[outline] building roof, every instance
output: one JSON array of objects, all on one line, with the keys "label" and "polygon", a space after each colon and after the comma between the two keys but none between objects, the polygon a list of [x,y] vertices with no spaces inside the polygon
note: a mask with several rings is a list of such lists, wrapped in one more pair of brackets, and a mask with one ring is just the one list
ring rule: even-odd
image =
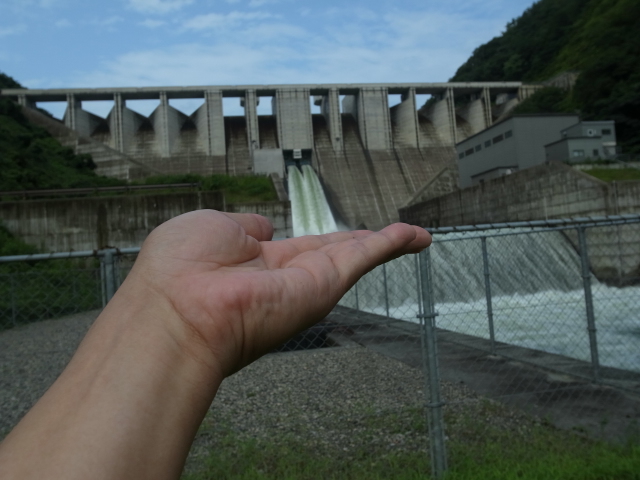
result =
[{"label": "building roof", "polygon": [[456,147],[470,140],[479,135],[483,134],[488,131],[506,122],[517,118],[538,117],[542,118],[555,117],[579,117],[578,113],[556,113],[536,114],[533,113],[529,114],[514,114],[507,117],[503,119],[498,122],[493,124],[489,127],[455,144]]}]

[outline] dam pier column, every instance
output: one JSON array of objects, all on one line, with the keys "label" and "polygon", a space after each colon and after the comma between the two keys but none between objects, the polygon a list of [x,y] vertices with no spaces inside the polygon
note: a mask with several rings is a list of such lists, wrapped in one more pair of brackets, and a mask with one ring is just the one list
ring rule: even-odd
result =
[{"label": "dam pier column", "polygon": [[243,104],[245,111],[246,128],[247,138],[250,153],[252,154],[253,151],[260,148],[260,143],[258,122],[257,113],[257,105],[258,99],[255,90],[251,89],[245,91],[244,101]]},{"label": "dam pier column", "polygon": [[198,112],[196,124],[198,132],[202,132],[203,137],[205,140],[205,148],[207,155],[214,156],[225,156],[226,152],[226,145],[224,120],[222,98],[222,94],[220,90],[207,90],[204,94],[205,101],[202,108],[203,112]]},{"label": "dam pier column", "polygon": [[142,123],[143,117],[135,112],[126,107],[126,102],[121,93],[114,93],[114,105],[108,116],[107,121],[111,134],[111,139],[109,146],[118,151],[125,153],[132,142],[138,129]]},{"label": "dam pier column", "polygon": [[416,105],[416,95],[415,88],[411,88],[401,96],[401,103],[395,106],[391,110],[391,117],[395,125],[397,134],[394,140],[399,144],[417,148],[419,147],[418,125],[418,115]]},{"label": "dam pier column", "polygon": [[339,96],[339,91],[335,88],[331,88],[328,93],[328,95],[322,97],[321,106],[321,112],[325,119],[328,126],[331,141],[334,151],[340,151],[343,147],[343,143],[342,120],[340,111]]},{"label": "dam pier column", "polygon": [[360,134],[365,148],[369,150],[390,150],[392,146],[391,123],[388,101],[388,89],[376,87],[362,87],[357,96],[357,118]]},{"label": "dam pier column", "polygon": [[[458,109],[457,114],[468,123],[470,133],[467,129],[467,135],[473,135],[485,129],[490,125],[487,118],[487,111],[486,88],[470,95],[469,102]],[[464,138],[457,138],[457,140],[461,140]]]},{"label": "dam pier column", "polygon": [[277,89],[272,101],[273,112],[276,117],[279,147],[284,150],[301,149],[309,149],[313,148],[313,131],[311,118],[310,97],[310,89],[289,88],[285,89]]},{"label": "dam pier column", "polygon": [[64,122],[67,127],[75,131],[82,136],[88,137],[92,134],[92,129],[90,117],[91,115],[82,109],[81,101],[76,98],[74,94],[67,94],[67,108],[64,115]]},{"label": "dam pier column", "polygon": [[63,119],[66,127],[73,130],[76,130],[78,113],[77,111],[81,106],[80,102],[76,99],[74,94],[67,94],[67,107]]},{"label": "dam pier column", "polygon": [[525,100],[531,96],[537,90],[536,86],[530,85],[521,85],[518,89],[518,101],[521,102]]},{"label": "dam pier column", "polygon": [[19,105],[23,107],[36,108],[36,103],[31,100],[27,95],[19,95],[18,97],[18,101]]},{"label": "dam pier column", "polygon": [[123,119],[125,106],[125,102],[120,93],[114,93],[114,105],[108,117],[110,131],[111,133],[111,147],[118,151],[123,152],[125,151],[124,131]]},{"label": "dam pier column", "polygon": [[455,145],[457,141],[457,131],[454,96],[453,88],[447,88],[440,98],[429,110],[426,115],[432,123],[437,132],[444,142]]},{"label": "dam pier column", "polygon": [[491,99],[491,94],[489,88],[485,87],[482,91],[481,97],[483,102],[485,118],[485,128],[489,128],[493,123],[493,119]]},{"label": "dam pier column", "polygon": [[172,148],[179,135],[182,124],[180,117],[180,113],[175,109],[169,105],[167,94],[166,92],[160,92],[160,103],[156,110],[151,117],[158,144],[160,156],[164,158],[171,156]]}]

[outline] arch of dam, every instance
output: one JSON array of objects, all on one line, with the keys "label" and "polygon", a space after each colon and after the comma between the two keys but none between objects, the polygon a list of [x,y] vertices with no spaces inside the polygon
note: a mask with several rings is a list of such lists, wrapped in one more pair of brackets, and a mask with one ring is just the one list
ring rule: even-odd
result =
[{"label": "arch of dam", "polygon": [[[98,174],[125,179],[143,178],[149,175],[183,173],[244,175],[276,173],[285,177],[285,160],[303,155],[318,173],[337,217],[349,227],[377,229],[399,219],[397,210],[447,166],[456,166],[454,144],[492,125],[539,86],[515,82],[474,82],[469,83],[342,84],[71,89],[28,90],[24,89],[4,89],[0,95],[20,102],[27,118],[47,129],[64,144],[73,147],[77,153],[92,153]],[[67,106],[62,122],[40,113],[35,106],[47,102],[66,102]],[[129,100],[155,100],[160,103],[147,118],[126,106]],[[83,109],[83,102],[113,101],[111,112],[104,119]],[[201,99],[202,105],[190,116],[169,105],[172,99]],[[225,117],[222,100],[226,97],[238,98],[245,115]],[[272,115],[258,115],[257,105],[261,97],[271,97]],[[421,107],[417,103],[416,95],[431,95],[432,99]],[[390,107],[389,95],[400,95],[400,103]],[[320,114],[312,114],[311,102],[320,107]]]}]

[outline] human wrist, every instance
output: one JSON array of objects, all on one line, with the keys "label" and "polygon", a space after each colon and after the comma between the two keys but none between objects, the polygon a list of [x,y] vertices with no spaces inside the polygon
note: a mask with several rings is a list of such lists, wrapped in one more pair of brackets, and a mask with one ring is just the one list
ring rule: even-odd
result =
[{"label": "human wrist", "polygon": [[205,370],[208,377],[217,379],[220,383],[224,377],[220,362],[197,330],[177,312],[171,300],[153,281],[136,272],[132,272],[115,294],[113,298],[106,306],[96,323],[104,322],[112,329],[123,329],[129,331],[129,335],[140,334],[141,338],[150,338],[154,340],[153,348],[157,351],[166,351],[171,350],[171,354],[193,360]]}]

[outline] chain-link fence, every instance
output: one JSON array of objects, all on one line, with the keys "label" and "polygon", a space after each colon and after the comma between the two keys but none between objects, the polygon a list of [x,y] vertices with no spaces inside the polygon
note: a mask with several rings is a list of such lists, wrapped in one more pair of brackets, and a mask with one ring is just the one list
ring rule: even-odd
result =
[{"label": "chain-link fence", "polygon": [[[398,328],[417,333],[417,324],[422,323],[422,357],[425,363],[432,448],[440,444],[439,450],[434,452],[436,469],[445,467],[446,457],[441,428],[455,430],[455,425],[443,425],[442,416],[433,410],[451,409],[469,402],[469,397],[445,388],[440,396],[439,382],[463,384],[485,397],[515,407],[560,427],[575,429],[608,438],[620,438],[636,432],[640,418],[640,259],[640,216],[630,216],[433,229],[433,246],[421,254],[418,262],[405,257],[378,268],[363,278],[340,302],[341,307],[362,317],[368,313],[400,320]],[[437,369],[431,354],[435,352],[437,342]]]},{"label": "chain-link fence", "polygon": [[[400,396],[401,386],[384,389],[393,379],[376,379],[382,401],[364,407],[353,404],[347,420],[334,424],[331,443],[366,424],[375,424],[378,431],[387,419],[416,424],[405,413],[425,404],[434,477],[440,477],[447,466],[447,443],[459,436],[469,435],[456,412],[464,409],[485,416],[486,410],[478,410],[479,396],[565,428],[573,428],[610,438],[623,436],[640,416],[640,270],[640,215],[630,216],[433,229],[434,244],[420,255],[406,256],[374,269],[357,283],[323,322],[290,340],[278,350],[285,351],[357,346],[401,362],[424,373],[418,396],[407,396],[401,415],[392,396]],[[0,258],[0,330],[34,321],[101,309],[125,278],[138,250],[130,249]],[[394,442],[411,443],[406,435]],[[424,436],[410,440],[424,445]],[[336,371],[345,371],[346,362]]]},{"label": "chain-link fence", "polygon": [[126,276],[139,249],[133,248],[124,250],[108,249],[104,250],[0,257],[0,330],[36,321],[61,317],[102,308],[113,295]]}]

